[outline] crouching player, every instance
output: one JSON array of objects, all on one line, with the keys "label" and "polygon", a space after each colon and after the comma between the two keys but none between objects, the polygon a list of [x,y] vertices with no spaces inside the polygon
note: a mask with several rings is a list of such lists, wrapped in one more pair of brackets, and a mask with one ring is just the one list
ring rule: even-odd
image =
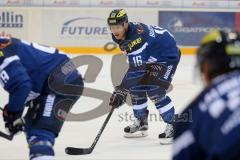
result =
[{"label": "crouching player", "polygon": [[[6,129],[13,135],[20,131],[24,131],[27,137],[30,152],[29,157],[30,160],[54,160],[54,151],[53,147],[56,139],[58,136],[64,122],[67,114],[75,102],[78,100],[83,88],[83,82],[81,76],[67,56],[55,48],[43,46],[36,43],[31,43],[5,35],[3,32],[0,36],[0,82],[4,88],[9,94],[9,99],[8,103],[3,110],[3,116]],[[64,88],[67,84],[78,86],[78,91],[79,95],[67,93],[64,92]],[[23,115],[24,108],[28,107],[26,115]]]}]

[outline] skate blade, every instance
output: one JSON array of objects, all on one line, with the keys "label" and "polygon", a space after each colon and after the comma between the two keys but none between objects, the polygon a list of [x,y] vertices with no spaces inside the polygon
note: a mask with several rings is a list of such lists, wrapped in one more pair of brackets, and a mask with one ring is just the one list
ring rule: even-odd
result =
[{"label": "skate blade", "polygon": [[160,144],[163,145],[169,145],[173,143],[173,138],[160,138],[159,141],[160,139]]},{"label": "skate blade", "polygon": [[134,133],[125,133],[124,137],[127,138],[139,138],[148,136],[148,132],[146,131],[138,131]]}]

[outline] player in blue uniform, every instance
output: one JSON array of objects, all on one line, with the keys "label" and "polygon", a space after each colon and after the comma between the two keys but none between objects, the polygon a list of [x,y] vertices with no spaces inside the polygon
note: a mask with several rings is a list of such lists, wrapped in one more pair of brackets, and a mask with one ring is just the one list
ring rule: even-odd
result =
[{"label": "player in blue uniform", "polygon": [[203,37],[202,41],[197,53],[197,66],[206,85],[205,89],[193,101],[183,112],[185,115],[190,109],[192,114],[192,122],[184,122],[180,119],[176,121],[174,139],[174,151],[173,160],[234,160],[239,159],[240,155],[240,100],[240,34],[236,32],[227,32],[216,30],[209,33]]},{"label": "player in blue uniform", "polygon": [[[5,126],[12,136],[13,135],[20,131],[25,131],[30,150],[29,157],[32,160],[54,160],[54,151],[53,146],[65,120],[67,114],[73,105],[78,99],[79,95],[73,95],[64,92],[65,85],[69,84],[79,86],[79,93],[82,93],[83,83],[81,76],[75,68],[67,56],[55,48],[43,46],[36,43],[31,43],[11,37],[2,33],[0,36],[0,83],[9,94],[9,101],[3,110],[3,115]],[[23,115],[23,113],[25,106],[29,106],[26,115]]]},{"label": "player in blue uniform", "polygon": [[148,25],[141,23],[128,22],[128,17],[126,13],[123,9],[115,9],[110,14],[108,20],[108,24],[112,33],[112,40],[117,43],[124,54],[127,56],[129,64],[129,68],[120,85],[116,87],[114,92],[110,100],[110,105],[117,107],[121,106],[126,99],[127,93],[130,93],[132,101],[134,115],[136,119],[133,125],[128,126],[124,129],[125,137],[138,137],[147,136],[148,124],[147,117],[148,119],[147,100],[148,96],[155,104],[162,118],[167,124],[165,131],[159,135],[160,140],[172,139],[173,133],[172,123],[174,118],[174,106],[169,96],[165,94],[170,85],[180,59],[180,53],[173,35],[166,30],[157,26]]}]

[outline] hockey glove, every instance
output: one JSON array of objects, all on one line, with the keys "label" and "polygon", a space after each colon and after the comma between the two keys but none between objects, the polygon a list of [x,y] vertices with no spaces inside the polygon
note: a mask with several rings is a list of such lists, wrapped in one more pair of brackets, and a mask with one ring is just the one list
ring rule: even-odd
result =
[{"label": "hockey glove", "polygon": [[6,105],[3,110],[3,119],[5,123],[5,127],[8,132],[13,135],[17,133],[18,132],[23,130],[23,124],[24,124],[22,119],[21,118],[22,112],[9,112],[7,109],[7,105]]},{"label": "hockey glove", "polygon": [[167,70],[167,66],[166,66],[163,64],[156,62],[155,63],[151,63],[147,64],[146,69],[147,74],[149,77],[158,78],[159,78],[165,74]]},{"label": "hockey glove", "polygon": [[113,107],[117,108],[124,104],[126,101],[128,90],[122,88],[118,86],[117,87],[116,85],[115,90],[112,95],[110,99],[110,101],[109,105],[113,106]]},{"label": "hockey glove", "polygon": [[38,115],[40,114],[40,105],[41,107],[40,102],[40,98],[36,98],[36,99],[30,101],[25,105],[29,107],[28,108],[27,112],[24,117],[25,122],[27,126],[31,126],[35,121],[36,120]]},{"label": "hockey glove", "polygon": [[123,40],[119,42],[119,47],[121,51],[131,52],[131,48],[130,45],[131,41],[129,40]]}]

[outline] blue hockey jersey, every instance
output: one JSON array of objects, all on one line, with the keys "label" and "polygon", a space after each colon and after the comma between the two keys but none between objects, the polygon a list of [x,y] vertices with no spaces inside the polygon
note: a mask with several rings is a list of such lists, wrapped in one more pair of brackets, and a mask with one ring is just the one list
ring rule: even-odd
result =
[{"label": "blue hockey jersey", "polygon": [[46,80],[51,72],[60,64],[69,59],[66,55],[60,53],[56,48],[44,46],[40,45],[36,43],[31,43],[21,40],[12,37],[12,41],[10,45],[3,49],[0,49],[0,82],[3,86],[5,90],[9,93],[9,97],[8,110],[11,111],[22,111],[25,103],[29,100],[33,99],[40,95],[45,84]]},{"label": "blue hockey jersey", "polygon": [[[157,61],[159,62],[163,62],[170,59],[175,59],[179,58],[179,50],[176,44],[176,42],[173,36],[170,32],[165,29],[155,26],[148,25],[141,23],[134,23],[130,22],[129,25],[125,41],[130,41],[129,45],[130,49],[130,50],[127,54],[128,59],[129,63],[132,63],[136,65],[134,66],[139,66],[144,63]],[[112,35],[113,40],[117,43],[119,44],[121,40],[118,40]]]},{"label": "blue hockey jersey", "polygon": [[185,109],[181,115],[185,115],[191,113],[191,120],[183,117],[176,122],[174,140],[174,155],[173,160],[234,160],[240,158],[240,88],[240,71],[234,71],[234,72],[215,78],[213,84],[207,88]]},{"label": "blue hockey jersey", "polygon": [[[122,84],[127,88],[133,85],[138,82],[131,81],[131,85],[129,82],[129,77],[138,77],[144,75],[147,63],[151,63],[156,62],[165,63],[171,61],[179,61],[180,57],[180,53],[175,40],[173,36],[170,32],[165,29],[161,28],[158,26],[147,25],[142,23],[136,23],[130,22],[129,25],[128,30],[126,33],[126,39],[123,41],[128,41],[128,45],[129,51],[127,51],[126,55],[128,59],[129,65],[129,69],[124,78]],[[112,33],[112,38],[116,43],[120,44],[122,40],[117,40]]]}]

